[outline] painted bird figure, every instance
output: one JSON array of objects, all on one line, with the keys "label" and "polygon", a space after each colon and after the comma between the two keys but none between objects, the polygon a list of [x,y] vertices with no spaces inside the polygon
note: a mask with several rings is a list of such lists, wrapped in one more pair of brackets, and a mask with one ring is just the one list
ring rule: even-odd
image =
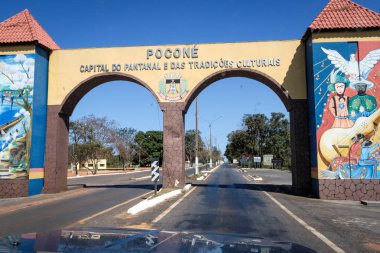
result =
[{"label": "painted bird figure", "polygon": [[[359,81],[360,78],[366,79],[374,66],[375,66],[380,58],[380,49],[377,49],[370,52],[358,63],[356,59],[356,54],[351,54],[348,62],[340,53],[335,50],[326,49],[321,46],[322,51],[327,54],[327,57],[335,67],[346,75],[349,79],[351,83]],[[371,81],[365,80],[369,82]]]}]

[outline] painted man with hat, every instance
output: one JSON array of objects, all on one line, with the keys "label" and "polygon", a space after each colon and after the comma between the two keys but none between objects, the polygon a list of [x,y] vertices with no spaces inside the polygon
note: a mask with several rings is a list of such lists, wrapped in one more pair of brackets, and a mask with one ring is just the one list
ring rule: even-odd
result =
[{"label": "painted man with hat", "polygon": [[345,90],[349,84],[349,79],[338,74],[339,70],[335,71],[332,71],[330,75],[330,80],[331,84],[327,87],[330,91],[334,91],[337,93],[330,99],[329,108],[330,111],[334,116],[333,128],[349,128],[354,125],[353,121],[348,117],[348,106],[350,99],[348,96],[344,95]]},{"label": "painted man with hat", "polygon": [[373,87],[373,83],[363,78],[359,77],[356,81],[350,83],[350,88],[357,90],[357,95],[356,95],[350,99],[348,109],[350,117],[354,122],[360,117],[367,117],[374,113],[377,109],[377,103],[375,97],[366,93],[366,90]]}]

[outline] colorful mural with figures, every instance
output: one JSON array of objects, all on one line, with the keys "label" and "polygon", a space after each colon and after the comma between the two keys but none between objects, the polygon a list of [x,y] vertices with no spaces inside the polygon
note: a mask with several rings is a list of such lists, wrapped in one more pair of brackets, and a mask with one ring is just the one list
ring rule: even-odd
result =
[{"label": "colorful mural with figures", "polygon": [[318,159],[318,177],[329,179],[380,179],[380,133],[378,127],[380,119],[380,42],[340,42],[336,43],[313,43],[313,58],[315,109],[316,115]]},{"label": "colorful mural with figures", "polygon": [[8,55],[0,56],[0,179],[18,178],[28,176],[28,172],[30,157],[31,127],[32,107],[33,98],[34,78],[35,54],[18,54],[16,55]]}]

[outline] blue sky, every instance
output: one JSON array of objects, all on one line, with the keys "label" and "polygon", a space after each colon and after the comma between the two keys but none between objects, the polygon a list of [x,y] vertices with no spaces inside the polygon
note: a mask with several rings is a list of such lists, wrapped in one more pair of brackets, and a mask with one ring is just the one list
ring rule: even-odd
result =
[{"label": "blue sky", "polygon": [[[289,1],[279,0],[260,1],[254,0],[235,1],[231,0],[206,1],[198,0],[175,1],[85,0],[67,0],[63,1],[39,0],[2,0],[2,7],[0,13],[0,22],[27,8],[61,48],[72,48],[172,44],[279,40],[300,39],[308,26],[328,2],[328,0],[293,0]],[[247,113],[263,113],[269,115],[274,111],[288,114],[279,98],[266,86],[256,81],[243,78],[231,78],[219,81],[206,88],[199,96],[199,111],[200,117],[210,121],[222,115],[224,116],[213,124],[213,143],[224,151],[227,142],[226,134],[240,127],[242,116]],[[116,120],[121,125],[143,130],[162,130],[162,115],[154,98],[147,90],[133,83],[125,82],[111,82],[99,86],[91,91],[80,101],[73,114],[74,119],[90,113]],[[379,0],[357,0],[354,1],[380,13]],[[192,105],[186,116],[186,129],[193,129],[195,125],[194,105]],[[208,124],[201,118],[199,125],[204,137],[208,138]]]}]

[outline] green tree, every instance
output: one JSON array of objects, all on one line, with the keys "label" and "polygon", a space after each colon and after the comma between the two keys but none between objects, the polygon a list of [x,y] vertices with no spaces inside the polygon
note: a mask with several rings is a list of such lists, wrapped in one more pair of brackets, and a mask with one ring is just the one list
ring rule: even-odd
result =
[{"label": "green tree", "polygon": [[280,113],[271,113],[271,118],[269,119],[263,114],[245,114],[242,120],[242,129],[231,132],[228,136],[228,143],[226,147],[225,156],[232,162],[234,158],[239,160],[243,157],[249,157],[251,160],[253,156],[261,156],[264,154],[273,154],[275,157],[282,158],[284,162],[284,166],[289,167],[291,162],[290,133],[290,128],[288,119],[286,119],[284,114]]},{"label": "green tree", "polygon": [[265,145],[266,138],[269,136],[269,131],[268,118],[263,114],[245,114],[243,117],[243,128],[247,133],[249,137],[249,143],[247,147],[250,157],[257,156],[255,155],[262,156],[263,154],[263,148]]},{"label": "green tree", "polygon": [[84,129],[84,137],[87,141],[90,139],[96,140],[102,143],[103,145],[108,146],[112,146],[113,142],[113,135],[116,130],[116,125],[115,121],[109,120],[105,117],[97,117],[92,114],[91,115],[85,116],[77,120],[86,126]]},{"label": "green tree", "polygon": [[286,119],[284,114],[280,113],[272,113],[269,122],[269,135],[267,139],[267,145],[266,143],[267,148],[266,152],[272,154],[276,157],[280,158],[284,161],[283,166],[289,167],[291,163],[291,157],[290,134],[290,125],[288,119]]},{"label": "green tree", "polygon": [[92,174],[97,174],[98,168],[98,163],[99,159],[109,159],[112,155],[112,148],[107,148],[103,146],[103,144],[98,141],[95,140],[82,144],[81,147],[86,155],[87,159],[87,161],[93,164],[93,169],[88,168],[86,168],[92,172]]},{"label": "green tree", "polygon": [[245,156],[249,155],[251,151],[250,150],[249,145],[250,147],[250,140],[251,142],[249,135],[246,131],[242,130],[237,130],[232,132],[227,136],[228,140],[228,143],[226,147],[225,155],[230,162],[232,162],[234,158],[235,160],[236,158],[239,162],[243,155]]},{"label": "green tree", "polygon": [[120,159],[121,160],[123,169],[125,169],[126,166],[130,166],[132,163],[133,155],[137,153],[138,151],[135,141],[135,137],[137,133],[137,130],[132,128],[124,127],[126,128],[117,128],[112,130],[111,133],[111,138],[113,145],[114,143],[114,148]]},{"label": "green tree", "polygon": [[75,174],[78,175],[78,171],[77,167],[81,165],[81,164],[85,162],[86,157],[83,157],[83,155],[82,151],[79,146],[81,145],[83,139],[82,138],[82,129],[84,125],[77,121],[71,121],[69,124],[69,164],[75,165],[74,166],[75,170]]},{"label": "green tree", "polygon": [[160,164],[162,164],[163,152],[163,131],[150,131],[144,132],[140,131],[135,134],[135,144],[137,147],[137,152],[133,160],[137,163],[144,166],[149,166],[151,162],[152,158],[160,158]]},{"label": "green tree", "polygon": [[106,159],[112,156],[113,150],[112,135],[115,124],[113,121],[109,121],[106,117],[98,118],[93,115],[89,115],[70,122],[69,137],[69,163],[72,164],[81,166],[88,162],[92,163],[95,169],[90,171],[94,174],[96,174],[98,169],[97,164],[99,159]]}]

